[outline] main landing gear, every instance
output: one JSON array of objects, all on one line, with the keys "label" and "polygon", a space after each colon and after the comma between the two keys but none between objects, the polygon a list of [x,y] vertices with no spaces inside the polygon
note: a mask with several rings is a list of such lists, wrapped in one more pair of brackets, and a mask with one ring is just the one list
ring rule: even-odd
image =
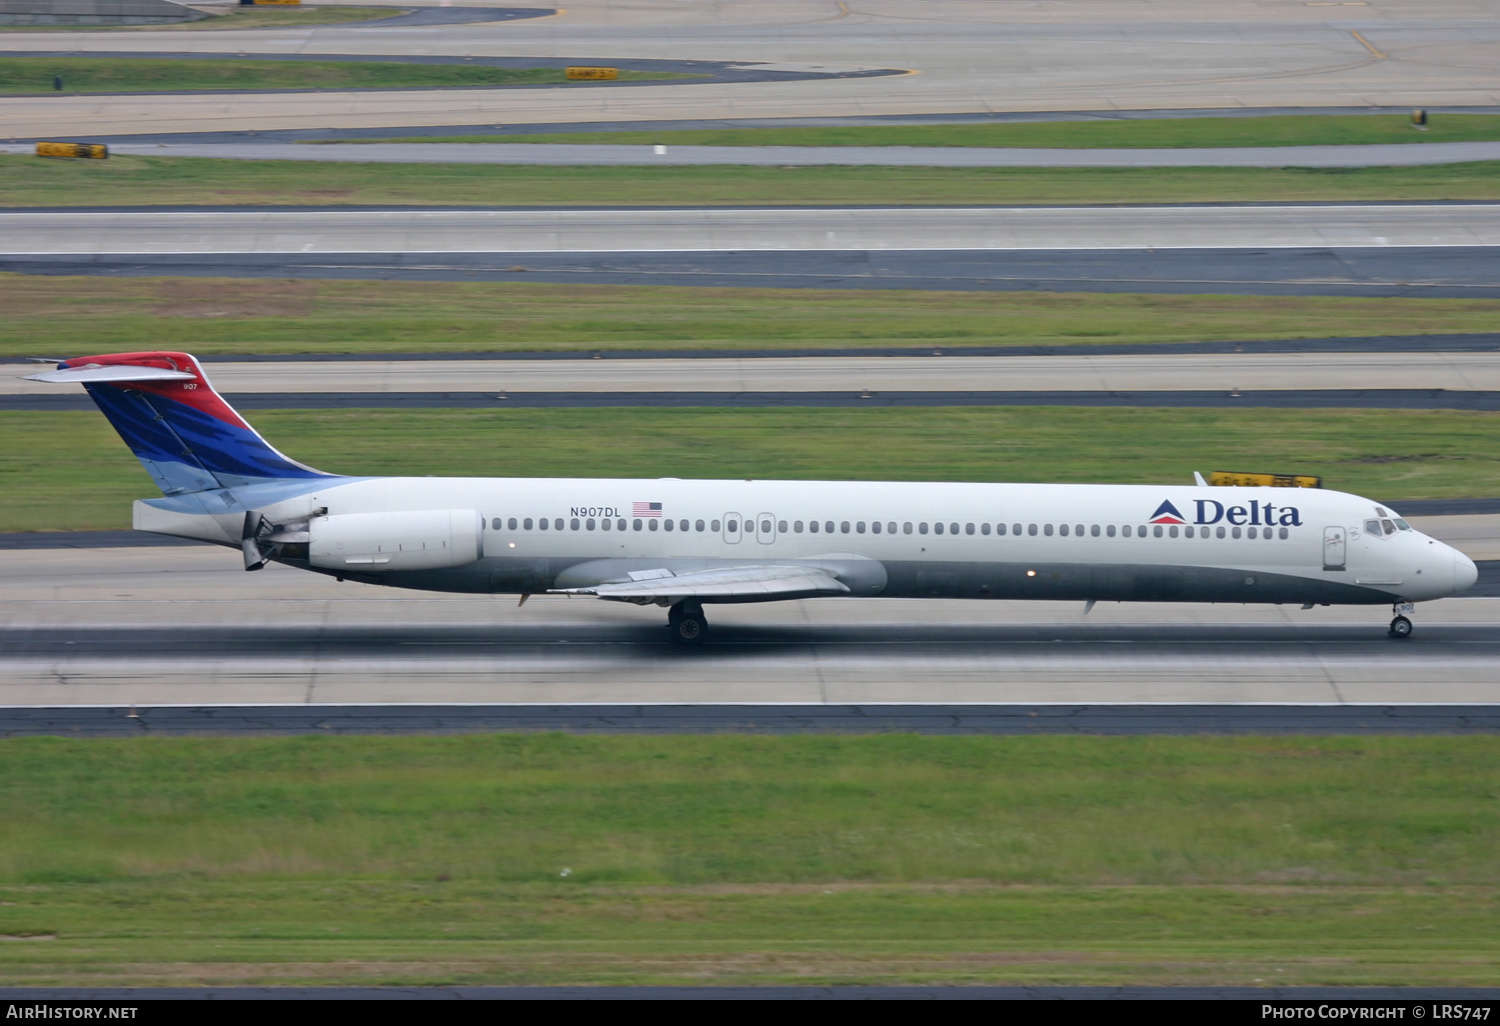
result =
[{"label": "main landing gear", "polygon": [[1395,603],[1392,612],[1396,614],[1390,624],[1388,632],[1388,637],[1399,640],[1405,640],[1409,638],[1413,630],[1413,622],[1404,614],[1413,611],[1412,603]]},{"label": "main landing gear", "polygon": [[701,643],[707,628],[707,622],[700,603],[684,601],[670,607],[668,617],[668,624],[672,639],[675,643],[683,645],[695,645]]}]

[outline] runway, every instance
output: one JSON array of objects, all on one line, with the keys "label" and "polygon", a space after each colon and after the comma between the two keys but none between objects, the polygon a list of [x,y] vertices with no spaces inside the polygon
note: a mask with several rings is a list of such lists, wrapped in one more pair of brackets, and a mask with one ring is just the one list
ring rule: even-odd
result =
[{"label": "runway", "polygon": [[[816,408],[1046,407],[1324,410],[1328,409],[1500,411],[1500,392],[1429,390],[1241,390],[1236,388],[1211,391],[952,391],[940,392],[880,391],[702,392],[515,392],[339,392],[227,393],[224,398],[241,411],[275,410],[446,409],[716,408],[723,409]],[[87,395],[0,395],[0,411],[69,412],[97,409]]]},{"label": "runway", "polygon": [[284,705],[0,707],[0,738],[34,736],[92,737],[413,734],[433,735],[501,731],[554,731],[625,734],[711,733],[757,734],[910,733],[932,735],[1328,735],[1500,734],[1500,705],[1191,705],[938,705],[922,703],[855,705],[749,705],[724,703],[692,705]]},{"label": "runway", "polygon": [[540,595],[518,608],[513,597],[470,598],[392,591],[273,567],[247,575],[234,551],[209,547],[1,551],[0,706],[301,705],[411,703],[610,705],[729,703],[864,706],[873,703],[1107,705],[1150,703],[1489,704],[1500,701],[1500,598],[1452,599],[1420,605],[1410,644],[1385,639],[1385,609],[1101,604],[1084,617],[1081,604],[882,600],[829,600],[713,608],[709,642],[687,653],[669,643],[660,610]]},{"label": "runway", "polygon": [[0,253],[13,256],[136,254],[375,254],[724,252],[1046,250],[1237,249],[1500,247],[1500,203],[1424,204],[1334,204],[1223,206],[821,208],[288,210],[0,211]]},{"label": "runway", "polygon": [[681,120],[882,115],[886,116],[1093,108],[1150,109],[1181,107],[1473,106],[1500,103],[1500,67],[1492,58],[1500,30],[1483,0],[1449,0],[1442,4],[1384,0],[1376,6],[1314,6],[1295,0],[1229,5],[1196,0],[1120,5],[1066,0],[1042,5],[864,0],[849,3],[765,2],[732,6],[701,0],[672,4],[580,0],[551,17],[451,26],[342,25],[238,32],[16,33],[8,49],[57,49],[454,54],[550,58],[591,53],[599,58],[760,62],[779,68],[838,70],[899,67],[919,74],[803,82],[669,84],[647,89],[529,89],[195,96],[165,105],[146,97],[31,97],[0,100],[0,117],[17,137],[305,128]]},{"label": "runway", "polygon": [[623,253],[274,254],[128,254],[0,257],[0,271],[19,274],[447,281],[474,281],[673,286],[978,291],[1069,291],[1188,294],[1313,295],[1373,297],[1500,298],[1500,264],[1489,247],[1318,248],[1301,249],[988,250]]},{"label": "runway", "polygon": [[[439,392],[493,402],[498,393],[600,393],[618,402],[624,395],[677,393],[731,396],[746,393],[806,393],[858,399],[860,394],[991,393],[996,398],[1029,393],[1092,392],[1095,403],[1117,392],[1141,395],[1146,403],[1156,393],[1207,391],[1220,401],[1232,391],[1278,390],[1335,393],[1347,391],[1500,393],[1500,351],[1465,351],[1184,354],[1141,355],[970,356],[957,352],[939,357],[898,356],[715,358],[709,356],[645,359],[503,360],[459,359],[412,361],[350,360],[253,361],[212,360],[205,367],[215,387],[237,397],[261,393],[298,394],[358,393],[368,396]],[[23,375],[37,372],[36,364],[8,364],[0,372],[0,395],[83,396],[82,389],[26,380]]]},{"label": "runway", "polygon": [[[1052,149],[1008,147],[829,146],[732,146],[486,143],[326,143],[312,144],[247,141],[224,143],[112,143],[114,156],[187,157],[215,159],[338,162],[570,166],[861,166],[987,168],[1066,167],[1119,168],[1180,167],[1301,168],[1357,168],[1379,166],[1430,166],[1500,160],[1500,142],[1155,149]],[[0,153],[33,154],[32,145],[0,144]],[[663,82],[626,82],[625,86],[662,86]]]}]

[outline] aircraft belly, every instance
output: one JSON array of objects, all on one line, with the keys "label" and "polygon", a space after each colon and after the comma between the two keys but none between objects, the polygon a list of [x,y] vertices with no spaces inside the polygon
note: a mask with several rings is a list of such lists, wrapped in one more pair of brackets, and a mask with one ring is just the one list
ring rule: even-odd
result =
[{"label": "aircraft belly", "polygon": [[[1321,577],[1232,568],[1141,564],[1109,564],[840,560],[819,560],[838,571],[837,576],[851,587],[851,594],[907,598],[947,598],[1066,601],[1387,604],[1399,597],[1393,591],[1354,584],[1331,572]],[[584,560],[566,557],[486,557],[472,564],[450,569],[373,574],[343,573],[346,578],[406,589],[479,594],[526,594],[599,582],[627,563],[632,570],[665,565],[680,573],[733,564],[733,559],[678,559]]]}]

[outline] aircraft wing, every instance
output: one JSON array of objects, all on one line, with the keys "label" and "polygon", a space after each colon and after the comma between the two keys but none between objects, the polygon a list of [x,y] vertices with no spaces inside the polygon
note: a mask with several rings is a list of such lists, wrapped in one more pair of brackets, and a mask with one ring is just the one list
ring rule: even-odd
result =
[{"label": "aircraft wing", "polygon": [[786,565],[746,565],[696,571],[679,575],[665,569],[632,572],[628,581],[611,582],[580,588],[558,589],[555,593],[594,595],[604,599],[648,604],[664,599],[758,599],[787,598],[818,594],[842,594],[851,591],[848,587],[817,567]]}]

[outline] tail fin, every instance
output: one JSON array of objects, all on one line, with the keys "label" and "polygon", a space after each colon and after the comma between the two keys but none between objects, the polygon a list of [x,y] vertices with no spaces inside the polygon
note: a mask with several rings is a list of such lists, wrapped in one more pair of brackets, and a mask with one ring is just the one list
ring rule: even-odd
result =
[{"label": "tail fin", "polygon": [[189,354],[170,352],[142,352],[75,358],[61,362],[56,370],[29,376],[34,381],[81,382],[110,422],[166,495],[282,480],[331,476],[291,460],[272,447],[215,392],[197,360]]}]

